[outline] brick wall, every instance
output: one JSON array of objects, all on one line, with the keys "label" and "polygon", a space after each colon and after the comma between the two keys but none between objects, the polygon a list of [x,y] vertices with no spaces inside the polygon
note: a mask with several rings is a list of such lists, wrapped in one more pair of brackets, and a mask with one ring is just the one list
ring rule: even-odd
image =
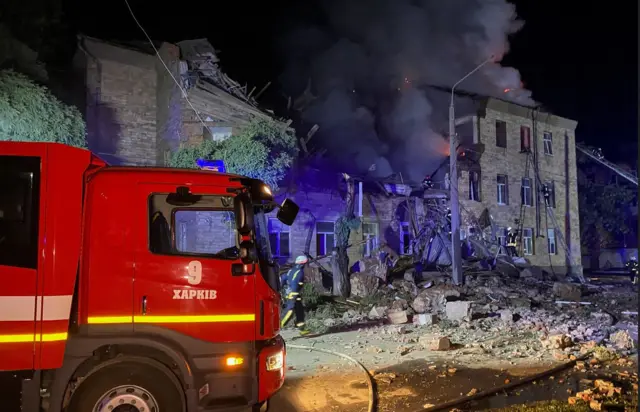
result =
[{"label": "brick wall", "polygon": [[[498,227],[515,227],[514,219],[520,215],[521,203],[521,180],[525,175],[526,153],[521,153],[520,126],[530,127],[533,147],[532,153],[537,155],[541,182],[553,181],[555,187],[556,207],[553,211],[561,233],[556,235],[558,254],[549,256],[547,242],[547,220],[549,228],[554,228],[552,219],[545,220],[545,212],[542,199],[540,205],[540,226],[537,225],[535,197],[539,189],[532,166],[530,164],[528,174],[532,179],[532,194],[534,201],[534,207],[525,207],[523,227],[533,229],[534,250],[532,255],[526,257],[534,264],[543,267],[553,266],[554,272],[563,273],[567,271],[566,255],[560,239],[560,234],[564,237],[569,233],[566,243],[570,246],[573,270],[581,272],[575,143],[575,122],[549,115],[538,115],[536,122],[531,118],[536,114],[530,111],[528,116],[503,110],[498,110],[488,107],[478,120],[479,140],[484,144],[485,150],[480,159],[480,194],[481,202],[469,200],[469,171],[461,171],[459,186],[462,208],[476,217],[487,207]],[[508,205],[497,205],[497,174],[508,175],[509,197]],[[501,148],[496,145],[496,120],[507,122],[507,148]],[[546,131],[552,133],[553,155],[544,154],[543,136]],[[469,216],[463,218],[463,224],[469,224]]]},{"label": "brick wall", "polygon": [[197,211],[188,211],[176,214],[176,244],[178,248],[187,251],[197,253],[216,253],[222,250],[236,245],[236,234],[233,221],[227,221],[223,212]]}]

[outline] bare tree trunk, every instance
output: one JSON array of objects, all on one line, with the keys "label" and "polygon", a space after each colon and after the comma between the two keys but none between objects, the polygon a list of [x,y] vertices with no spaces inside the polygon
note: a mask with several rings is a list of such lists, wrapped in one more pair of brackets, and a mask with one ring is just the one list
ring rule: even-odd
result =
[{"label": "bare tree trunk", "polygon": [[355,184],[351,178],[345,174],[344,176],[347,184],[346,205],[346,209],[344,214],[339,220],[341,228],[336,225],[336,247],[333,252],[332,257],[331,264],[333,275],[333,296],[349,297],[350,293],[349,270],[349,260],[347,252],[350,234],[349,222],[354,219]]},{"label": "bare tree trunk", "polygon": [[305,210],[310,219],[308,223],[308,228],[307,238],[306,236],[304,251],[305,255],[309,256],[310,254],[311,241],[312,241],[313,234],[315,230],[316,219],[312,212],[309,209]]}]

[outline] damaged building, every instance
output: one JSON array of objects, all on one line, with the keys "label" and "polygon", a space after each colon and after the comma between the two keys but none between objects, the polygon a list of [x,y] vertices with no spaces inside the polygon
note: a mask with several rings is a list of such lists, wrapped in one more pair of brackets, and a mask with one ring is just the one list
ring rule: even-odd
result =
[{"label": "damaged building", "polygon": [[[507,227],[519,230],[519,255],[548,273],[565,274],[569,272],[581,274],[575,143],[576,122],[546,112],[497,99],[475,97],[476,111],[467,117],[469,124],[459,136],[462,143],[458,153],[459,193],[461,208],[461,236],[463,240],[463,256],[470,258],[479,255],[505,255]],[[364,257],[374,256],[382,248],[390,249],[398,255],[413,255],[416,260],[427,265],[448,265],[450,243],[447,223],[441,218],[447,214],[449,200],[448,179],[448,163],[447,159],[429,178],[433,181],[426,190],[423,182],[412,182],[398,174],[382,180],[352,175],[356,182],[355,213],[362,221],[360,228],[351,232],[349,255],[352,263]],[[288,196],[295,199],[302,211],[297,222],[290,228],[279,225],[274,218],[270,223],[272,248],[281,261],[287,261],[306,250],[317,256],[329,254],[335,241],[334,224],[345,209],[344,190],[338,173],[330,173],[320,167],[314,171],[309,167],[305,176],[299,176],[300,183],[285,188]],[[543,194],[545,185],[549,192],[547,208]],[[316,184],[304,184],[305,180]]]},{"label": "damaged building", "polygon": [[205,139],[224,140],[255,117],[272,117],[272,115],[259,109],[255,99],[260,93],[253,93],[227,76],[220,70],[215,50],[206,39],[181,41],[177,44],[164,42],[154,45],[160,57],[148,42],[128,43],[106,41],[80,35],[74,65],[82,87],[77,93],[77,105],[83,112],[87,125],[87,138],[90,149],[112,164],[159,166],[166,165],[170,153],[184,144],[197,144]]}]

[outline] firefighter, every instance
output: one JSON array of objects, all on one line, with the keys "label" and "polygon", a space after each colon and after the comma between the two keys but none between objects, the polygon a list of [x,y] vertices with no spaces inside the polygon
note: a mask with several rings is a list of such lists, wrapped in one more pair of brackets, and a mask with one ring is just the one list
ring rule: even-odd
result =
[{"label": "firefighter", "polygon": [[633,284],[637,284],[638,283],[638,279],[639,265],[637,260],[635,257],[631,257],[627,263],[625,265],[627,269],[631,274],[631,276]]},{"label": "firefighter", "polygon": [[517,242],[517,236],[516,231],[512,230],[512,228],[508,226],[507,231],[508,231],[507,236],[507,248],[508,254],[512,257],[517,257],[517,248],[516,250]]},{"label": "firefighter", "polygon": [[430,175],[426,175],[424,179],[422,183],[422,184],[425,189],[432,189],[433,187],[433,183],[432,179]]},{"label": "firefighter", "polygon": [[285,287],[286,303],[281,320],[281,328],[284,328],[294,314],[295,315],[296,325],[301,335],[305,335],[310,332],[305,329],[304,314],[304,308],[302,302],[301,292],[304,285],[304,268],[308,261],[307,256],[301,255],[296,258],[294,266],[286,273],[281,276],[281,284]]},{"label": "firefighter", "polygon": [[548,185],[544,184],[542,187],[542,192],[546,206],[549,206],[550,195],[550,191]]}]

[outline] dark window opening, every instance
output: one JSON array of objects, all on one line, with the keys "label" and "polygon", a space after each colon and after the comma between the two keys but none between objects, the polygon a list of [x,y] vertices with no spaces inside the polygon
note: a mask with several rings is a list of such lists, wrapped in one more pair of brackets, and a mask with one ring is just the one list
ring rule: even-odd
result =
[{"label": "dark window opening", "polygon": [[496,122],[496,146],[502,148],[506,148],[507,146],[507,126],[506,122],[498,120]]},{"label": "dark window opening", "polygon": [[531,141],[530,128],[526,126],[521,126],[520,134],[521,144],[521,152],[530,152],[531,148]]},{"label": "dark window opening", "polygon": [[480,173],[477,171],[469,171],[469,200],[480,201]]}]

